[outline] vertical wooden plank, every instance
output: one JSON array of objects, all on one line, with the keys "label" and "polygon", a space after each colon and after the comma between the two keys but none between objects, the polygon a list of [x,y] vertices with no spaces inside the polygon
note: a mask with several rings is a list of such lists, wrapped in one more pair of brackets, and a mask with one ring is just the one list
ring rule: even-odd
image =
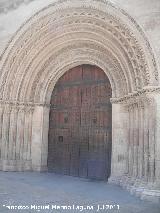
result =
[{"label": "vertical wooden plank", "polygon": [[111,93],[109,81],[103,71],[95,66],[87,65],[81,65],[70,70],[60,78],[53,92],[51,100],[51,106],[50,119],[49,142],[49,147],[48,168],[53,171],[63,174],[68,174],[76,176],[101,179],[105,179],[109,174],[108,164],[110,164],[110,155],[111,151],[108,144],[108,140],[106,143],[106,127],[111,127],[111,106],[107,105],[111,96]]}]

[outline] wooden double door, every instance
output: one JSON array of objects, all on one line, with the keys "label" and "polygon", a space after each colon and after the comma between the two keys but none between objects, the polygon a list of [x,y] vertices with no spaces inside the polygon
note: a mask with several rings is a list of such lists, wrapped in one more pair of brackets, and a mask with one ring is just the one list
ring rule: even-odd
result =
[{"label": "wooden double door", "polygon": [[110,101],[111,95],[111,88],[109,80],[103,71],[99,67],[88,65],[81,65],[70,70],[60,78],[55,87],[52,94],[51,101],[49,128],[48,160],[48,171],[56,173],[87,178],[105,180],[110,176],[111,158],[111,132],[112,110]]}]

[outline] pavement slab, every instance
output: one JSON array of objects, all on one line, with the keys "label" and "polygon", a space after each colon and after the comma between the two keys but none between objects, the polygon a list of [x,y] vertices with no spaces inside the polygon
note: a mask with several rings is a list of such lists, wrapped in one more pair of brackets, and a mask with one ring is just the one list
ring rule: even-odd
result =
[{"label": "pavement slab", "polygon": [[102,181],[91,180],[82,178],[67,176],[60,175],[52,173],[20,172],[0,172],[0,213],[12,212],[19,213],[30,213],[35,212],[54,213],[58,212],[63,213],[77,213],[81,212],[88,213],[95,213],[99,212],[108,213],[160,213],[160,204],[155,204],[148,201],[142,201],[121,188],[121,187]]}]

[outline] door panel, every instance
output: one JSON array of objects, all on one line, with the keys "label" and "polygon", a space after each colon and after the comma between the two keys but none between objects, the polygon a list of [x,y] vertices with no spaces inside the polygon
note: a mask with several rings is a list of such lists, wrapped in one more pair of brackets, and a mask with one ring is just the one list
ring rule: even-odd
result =
[{"label": "door panel", "polygon": [[111,121],[112,117],[111,116],[112,112],[110,100],[111,96],[111,87],[108,79],[104,72],[99,67],[88,65],[81,65],[70,70],[59,79],[52,94],[51,101],[49,132],[48,161],[48,167],[49,171],[57,172],[57,173],[88,178],[103,179],[107,179],[110,174],[111,158],[111,128],[112,126]]}]

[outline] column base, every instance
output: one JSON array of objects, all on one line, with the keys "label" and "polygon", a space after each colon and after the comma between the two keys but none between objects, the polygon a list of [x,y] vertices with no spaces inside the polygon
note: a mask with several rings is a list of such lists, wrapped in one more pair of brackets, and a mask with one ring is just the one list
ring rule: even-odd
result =
[{"label": "column base", "polygon": [[108,178],[108,183],[113,184],[120,185],[121,176],[115,176],[117,177],[112,176]]},{"label": "column base", "polygon": [[127,176],[110,177],[108,181],[109,183],[118,185],[122,187],[124,189],[128,191],[133,195],[140,198],[141,200],[145,200],[160,204],[160,187],[155,183],[146,182],[142,177],[142,179],[128,176],[126,175]]},{"label": "column base", "polygon": [[139,197],[143,200],[151,201],[155,203],[160,203],[160,190],[154,190],[148,189],[144,189],[142,193],[141,192],[141,197]]},{"label": "column base", "polygon": [[7,171],[5,172],[10,171],[16,172],[33,171],[42,172],[46,172],[48,171],[48,167],[47,166],[39,165],[41,166],[37,165],[33,165],[31,160],[21,161],[23,160],[1,160],[0,158],[0,171]]},{"label": "column base", "polygon": [[38,166],[36,165],[32,165],[32,171],[43,172],[47,172],[48,171],[48,167],[46,166],[41,166],[43,165]]},{"label": "column base", "polygon": [[26,161],[18,160],[1,160],[0,163],[0,170],[3,171],[16,171],[14,172],[19,171],[32,171],[32,161],[30,160]]}]

